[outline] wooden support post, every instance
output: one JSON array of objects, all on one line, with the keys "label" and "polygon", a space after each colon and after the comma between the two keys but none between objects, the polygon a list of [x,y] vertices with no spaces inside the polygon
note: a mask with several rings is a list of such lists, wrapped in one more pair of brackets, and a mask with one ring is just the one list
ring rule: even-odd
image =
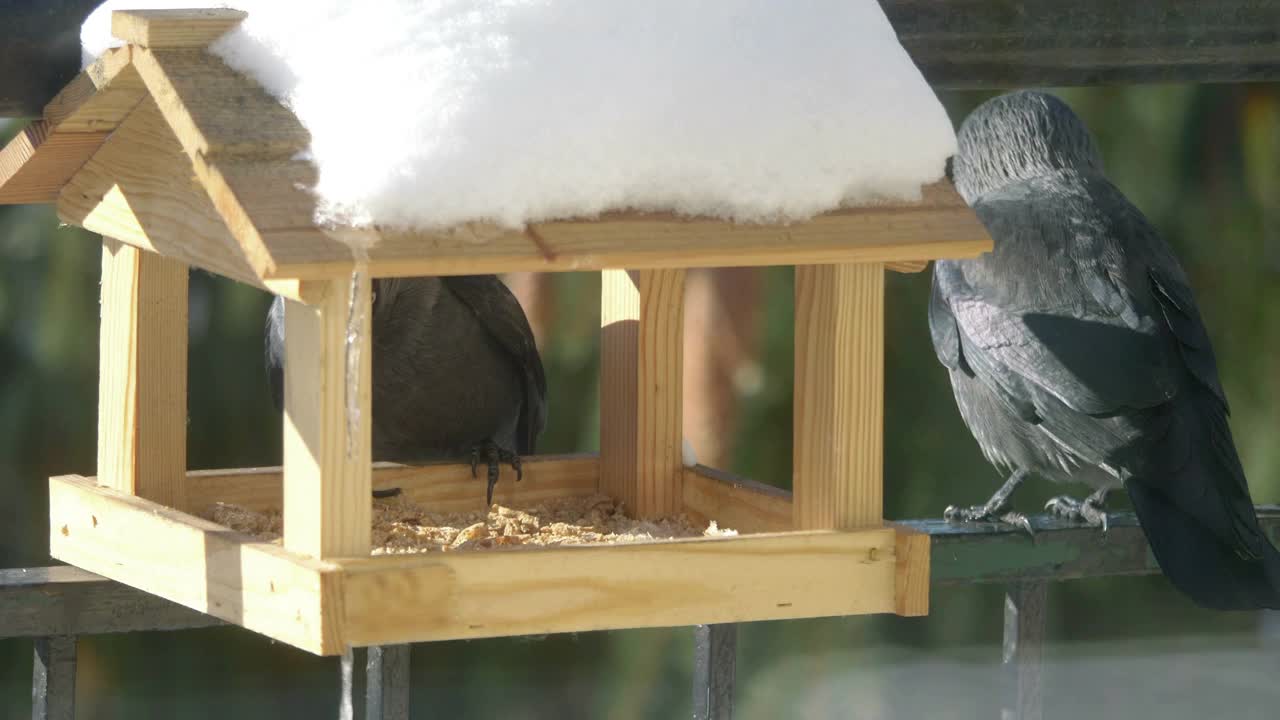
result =
[{"label": "wooden support post", "polygon": [[607,270],[603,272],[601,318],[602,329],[600,438],[601,490],[623,502],[638,518],[654,518],[678,513],[682,506],[682,397],[684,269],[640,271]]},{"label": "wooden support post", "polygon": [[1000,720],[1042,720],[1042,675],[1043,659],[1042,654],[1046,631],[1046,611],[1048,583],[1044,579],[1011,585],[1007,591],[1004,612],[1003,665],[1005,674],[1006,688]]},{"label": "wooden support post", "polygon": [[797,266],[795,278],[795,370],[793,437],[793,517],[795,530],[844,529],[877,525],[883,521],[882,497],[884,316],[884,266],[880,263]]},{"label": "wooden support post", "polygon": [[76,636],[37,637],[34,642],[32,698],[32,720],[74,720],[75,712]]},{"label": "wooden support post", "polygon": [[366,667],[366,707],[365,720],[410,720],[410,644],[369,646]]},{"label": "wooden support post", "polygon": [[928,616],[931,573],[931,543],[929,535],[898,526],[895,542],[895,614],[905,617]]},{"label": "wooden support post", "polygon": [[181,263],[104,237],[102,261],[99,400],[98,419],[98,483],[124,493],[133,494],[178,509],[185,509],[186,436],[187,418],[188,268]]},{"label": "wooden support post", "polygon": [[733,699],[736,671],[737,635],[737,623],[702,625],[695,626],[695,657],[693,690],[694,720],[731,720],[733,713]]},{"label": "wooden support post", "polygon": [[[286,300],[285,323],[285,405],[283,459],[283,543],[287,550],[318,558],[368,555],[370,551],[371,517],[371,315],[369,278],[363,276],[358,284],[349,279],[324,281],[315,306]],[[353,306],[359,319],[352,328],[359,340],[357,379],[355,387],[356,418],[348,418],[348,323]]]}]

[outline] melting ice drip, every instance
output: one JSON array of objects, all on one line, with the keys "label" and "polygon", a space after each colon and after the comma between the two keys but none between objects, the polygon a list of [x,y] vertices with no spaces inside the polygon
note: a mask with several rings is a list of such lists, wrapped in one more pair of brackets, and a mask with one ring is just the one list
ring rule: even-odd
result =
[{"label": "melting ice drip", "polygon": [[351,273],[345,341],[345,397],[347,432],[346,454],[349,459],[355,457],[357,452],[356,441],[360,427],[360,386],[363,336],[362,332],[371,303],[362,302],[362,298],[366,296],[365,287],[370,281],[368,274],[368,256],[364,247],[352,247],[356,262]]},{"label": "melting ice drip", "polygon": [[353,693],[354,660],[352,650],[349,646],[344,649],[341,659],[341,674],[342,688],[339,720],[354,720]]}]

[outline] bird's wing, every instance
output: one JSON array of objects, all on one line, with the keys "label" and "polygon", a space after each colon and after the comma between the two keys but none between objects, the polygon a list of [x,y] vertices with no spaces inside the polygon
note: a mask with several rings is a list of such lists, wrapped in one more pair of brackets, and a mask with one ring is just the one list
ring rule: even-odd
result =
[{"label": "bird's wing", "polygon": [[1139,210],[1124,202],[1124,212],[1119,214],[1120,231],[1138,239],[1142,245],[1143,255],[1147,258],[1145,279],[1148,283],[1165,325],[1177,340],[1178,353],[1184,365],[1194,378],[1220,402],[1224,413],[1229,415],[1229,404],[1219,380],[1216,359],[1208,334],[1199,313],[1198,307],[1184,272],[1168,245],[1161,240]]},{"label": "bird's wing", "polygon": [[961,354],[959,332],[956,321],[944,292],[939,285],[940,271],[936,262],[932,282],[928,318],[931,338],[935,352],[940,362],[949,369],[955,371],[962,371],[971,376],[974,372],[965,364]]},{"label": "bird's wing", "polygon": [[495,275],[442,276],[442,285],[468,307],[492,338],[510,355],[521,371],[525,391],[518,427],[518,454],[534,453],[536,439],[545,426],[547,413],[547,390],[544,369],[526,316],[518,301],[502,281]]},{"label": "bird's wing", "polygon": [[[1041,193],[1007,198],[998,193],[975,203],[975,209],[996,241],[997,249],[989,261],[1001,278],[1018,278],[1014,283],[982,283],[981,268],[971,271],[958,263],[943,267],[936,277],[955,322],[960,360],[985,382],[1026,412],[1044,413],[1044,393],[1074,411],[1092,416],[1106,416],[1150,408],[1165,403],[1176,394],[1181,369],[1169,332],[1150,288],[1131,281],[1146,274],[1133,267],[1144,263],[1137,253],[1121,252],[1105,214],[1060,197],[1036,199]],[[1019,237],[1034,232],[1038,238]]]}]

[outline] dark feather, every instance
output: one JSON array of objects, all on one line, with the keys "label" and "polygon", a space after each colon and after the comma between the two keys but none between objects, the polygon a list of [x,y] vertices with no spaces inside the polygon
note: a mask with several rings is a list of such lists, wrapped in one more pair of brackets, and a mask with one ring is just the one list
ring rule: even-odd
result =
[{"label": "dark feather", "polygon": [[547,389],[545,375],[533,334],[523,310],[514,296],[502,281],[494,275],[441,277],[443,286],[469,308],[479,322],[502,348],[506,350],[521,369],[524,389],[523,401],[517,433],[518,447],[514,450],[521,455],[535,453],[536,439],[545,427],[547,415]]}]

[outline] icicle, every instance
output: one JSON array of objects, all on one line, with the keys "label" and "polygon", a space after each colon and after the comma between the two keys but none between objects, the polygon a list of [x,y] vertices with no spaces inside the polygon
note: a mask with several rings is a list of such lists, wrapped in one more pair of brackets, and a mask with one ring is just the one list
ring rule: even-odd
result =
[{"label": "icicle", "polygon": [[368,254],[364,245],[352,244],[352,251],[355,261],[351,276],[348,303],[348,316],[345,337],[345,395],[347,434],[347,458],[354,458],[358,451],[354,441],[359,435],[361,421],[359,396],[361,372],[363,338],[362,330],[366,325],[366,315],[370,310],[371,304],[360,301],[366,294],[366,287],[371,281],[368,275]]},{"label": "icicle", "polygon": [[354,720],[353,686],[354,662],[352,649],[348,646],[344,650],[341,659],[341,682],[342,688],[339,715],[340,720]]}]

